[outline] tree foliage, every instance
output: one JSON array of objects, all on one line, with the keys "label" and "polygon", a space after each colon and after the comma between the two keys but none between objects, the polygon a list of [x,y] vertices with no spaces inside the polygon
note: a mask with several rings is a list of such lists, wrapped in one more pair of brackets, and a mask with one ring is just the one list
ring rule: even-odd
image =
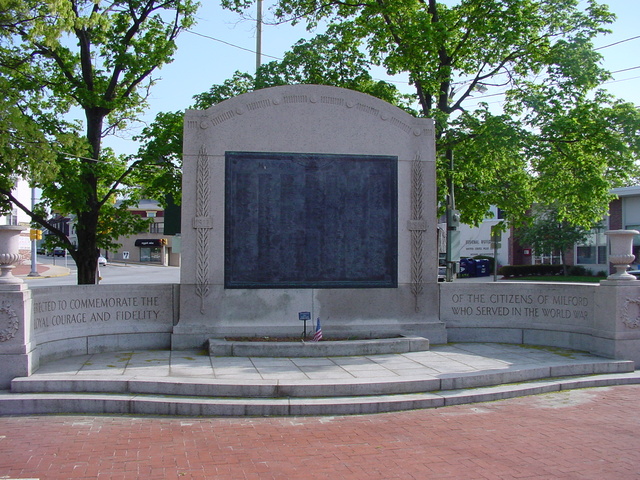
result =
[{"label": "tree foliage", "polygon": [[[172,60],[176,48],[175,40],[180,31],[192,24],[197,4],[192,0],[60,0],[45,2],[9,0],[8,7],[0,16],[4,34],[0,38],[0,80],[9,86],[10,97],[18,104],[6,122],[9,139],[2,147],[2,168],[26,177],[36,186],[42,188],[43,205],[54,211],[76,216],[77,245],[72,244],[67,236],[46,221],[40,210],[33,212],[13,198],[11,191],[12,181],[0,183],[0,201],[5,208],[9,201],[17,204],[54,235],[53,242],[68,249],[78,267],[78,284],[95,283],[98,248],[112,248],[117,237],[141,229],[141,222],[129,214],[127,207],[145,193],[145,185],[151,184],[150,191],[157,191],[164,178],[163,168],[174,169],[171,160],[154,156],[131,160],[102,147],[103,137],[122,131],[144,109],[155,69]],[[72,108],[78,109],[85,115],[81,122],[65,122],[73,112]],[[26,164],[20,168],[14,159],[25,154]],[[115,195],[121,195],[126,200],[116,205]],[[42,149],[32,149],[35,141]],[[24,89],[23,85],[31,85],[34,90]]]},{"label": "tree foliage", "polygon": [[565,255],[576,243],[585,242],[591,230],[574,224],[561,219],[560,215],[557,208],[547,207],[534,208],[532,220],[528,225],[519,230],[518,234],[518,238],[521,244],[532,247],[534,251],[537,255],[551,255],[558,254],[561,258],[561,262],[564,266],[564,273],[567,274]]},{"label": "tree foliage", "polygon": [[[441,198],[447,194],[447,179],[455,184],[457,205],[466,223],[476,224],[484,218],[492,204],[502,208],[512,223],[523,222],[528,206],[534,203],[556,204],[561,221],[587,226],[603,216],[610,199],[609,189],[637,179],[640,119],[639,110],[596,89],[610,76],[600,65],[601,56],[593,50],[593,37],[607,32],[607,25],[615,19],[606,6],[591,0],[463,0],[453,1],[413,0],[279,0],[274,14],[280,21],[305,22],[310,30],[321,24],[328,26],[323,41],[338,57],[340,50],[355,54],[360,68],[381,66],[391,75],[406,74],[414,90],[420,115],[435,118]],[[313,49],[299,70],[303,76],[327,76]],[[502,106],[485,103],[470,108],[486,90],[503,94]],[[254,0],[224,0],[223,5],[242,13]],[[451,173],[445,152],[453,152],[456,167]]]}]

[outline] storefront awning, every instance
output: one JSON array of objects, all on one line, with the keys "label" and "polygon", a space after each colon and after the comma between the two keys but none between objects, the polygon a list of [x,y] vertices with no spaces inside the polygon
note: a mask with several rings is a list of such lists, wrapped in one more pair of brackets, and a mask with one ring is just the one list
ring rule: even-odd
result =
[{"label": "storefront awning", "polygon": [[136,240],[135,241],[135,246],[138,247],[161,247],[162,245],[161,239],[138,239]]}]

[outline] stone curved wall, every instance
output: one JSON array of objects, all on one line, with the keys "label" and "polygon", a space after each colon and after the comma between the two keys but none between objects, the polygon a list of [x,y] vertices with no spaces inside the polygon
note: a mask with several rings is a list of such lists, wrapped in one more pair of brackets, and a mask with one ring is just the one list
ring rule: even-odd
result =
[{"label": "stone curved wall", "polygon": [[121,350],[170,348],[172,331],[177,314],[179,285],[96,285],[37,288],[32,290],[31,339],[40,362],[69,356]]},{"label": "stone curved wall", "polygon": [[499,281],[495,283],[450,283],[440,285],[440,319],[445,322],[448,340],[455,342],[498,342],[550,346],[576,349],[607,357],[640,361],[640,323],[632,320],[640,317],[640,284],[636,282],[621,282],[603,281],[598,284],[572,284]]},{"label": "stone curved wall", "polygon": [[[499,342],[572,348],[611,358],[630,360],[640,363],[640,282],[618,282],[606,281],[592,285],[509,282],[483,283],[452,282],[439,285],[439,312],[434,304],[435,312],[446,327],[445,342]],[[18,288],[3,295],[0,319],[3,326],[0,342],[0,385],[7,386],[13,377],[27,375],[36,370],[41,363],[69,356],[113,351],[182,348],[172,337],[179,318],[179,285],[98,285],[94,286],[65,286],[32,289]],[[221,320],[210,311],[208,320],[213,326]],[[323,325],[329,334],[330,323]]]}]

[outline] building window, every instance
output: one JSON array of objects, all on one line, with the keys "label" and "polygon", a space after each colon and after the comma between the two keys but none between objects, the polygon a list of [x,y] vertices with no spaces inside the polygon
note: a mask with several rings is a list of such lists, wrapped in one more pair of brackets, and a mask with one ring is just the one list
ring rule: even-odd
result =
[{"label": "building window", "polygon": [[[633,238],[632,253],[636,256],[634,261],[636,264],[640,263],[640,235],[635,235]],[[636,230],[640,231],[640,225],[628,225],[624,228],[627,230]]]},{"label": "building window", "polygon": [[161,251],[161,247],[140,247],[140,262],[162,263]]},{"label": "building window", "polygon": [[606,265],[607,261],[607,244],[603,229],[599,228],[597,229],[592,229],[585,242],[577,245],[576,250],[576,264],[581,265]]},{"label": "building window", "polygon": [[552,255],[535,255],[533,258],[533,264],[537,265],[544,264],[550,264],[557,265],[561,264],[561,256],[555,253]]},{"label": "building window", "polygon": [[164,230],[164,223],[162,222],[154,222],[156,223],[151,223],[149,229],[149,233],[160,234],[162,234]]}]

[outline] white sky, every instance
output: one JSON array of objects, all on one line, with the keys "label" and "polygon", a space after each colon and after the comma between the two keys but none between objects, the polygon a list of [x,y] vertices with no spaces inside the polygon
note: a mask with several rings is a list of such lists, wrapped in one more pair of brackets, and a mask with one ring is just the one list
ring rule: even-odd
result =
[{"label": "white sky", "polygon": [[[190,30],[247,49],[243,50],[227,44],[187,32],[182,33],[178,40],[178,48],[174,61],[155,74],[161,78],[151,90],[150,107],[143,118],[150,122],[158,112],[183,110],[193,103],[192,96],[206,91],[213,85],[222,83],[237,71],[254,73],[255,67],[255,23],[240,19],[238,15],[222,9],[217,0],[201,0],[202,5],[198,13],[198,23]],[[626,69],[630,70],[613,74],[614,80],[604,85],[609,92],[640,107],[640,38],[598,50],[604,57],[604,67],[613,72]],[[599,39],[596,43],[596,48],[640,36],[640,0],[603,0],[618,17],[616,22],[610,26],[612,33]],[[300,38],[313,36],[300,25],[293,27],[289,25],[264,25],[262,36],[262,54],[280,58]],[[113,147],[120,154],[134,153],[137,148],[133,142],[120,139],[108,139],[105,144]],[[274,0],[264,0],[264,21],[271,17],[268,10]],[[500,101],[500,96],[483,99],[490,103]],[[399,89],[409,89],[412,87],[399,83]],[[265,57],[262,62],[268,62],[273,58]],[[139,128],[129,133],[137,133]]]}]

